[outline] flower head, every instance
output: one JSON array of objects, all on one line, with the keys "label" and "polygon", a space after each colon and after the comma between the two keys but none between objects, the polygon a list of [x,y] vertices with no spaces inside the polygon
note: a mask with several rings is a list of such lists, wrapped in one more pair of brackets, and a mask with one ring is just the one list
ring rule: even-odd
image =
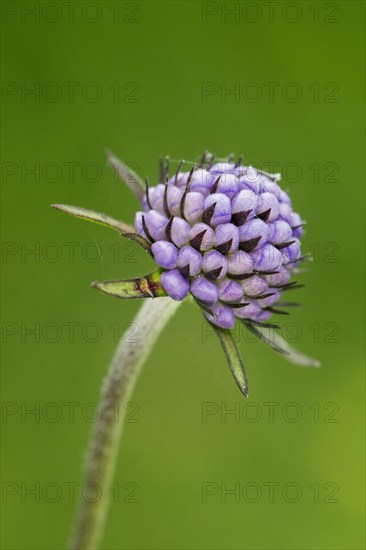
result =
[{"label": "flower head", "polygon": [[167,163],[162,172],[162,183],[150,188],[148,183],[142,201],[143,210],[136,213],[135,226],[137,233],[151,243],[152,254],[161,271],[161,284],[168,295],[175,300],[182,300],[190,293],[203,310],[206,317],[210,322],[224,329],[232,329],[237,318],[261,322],[266,320],[274,312],[273,305],[280,300],[282,292],[291,286],[290,278],[302,258],[300,240],[303,230],[303,222],[298,214],[292,210],[290,198],[278,185],[280,175],[271,175],[255,169],[230,162],[213,163],[211,158],[206,155],[199,164],[186,171],[181,168],[169,179]]},{"label": "flower head", "polygon": [[[238,319],[261,339],[296,363],[306,366],[318,366],[318,362],[304,356],[293,350],[276,334],[269,335],[268,330],[280,327],[265,322],[273,313],[288,314],[282,309],[277,309],[282,293],[302,286],[290,280],[302,260],[300,240],[302,236],[304,222],[293,209],[289,195],[279,187],[280,174],[272,175],[250,166],[243,166],[240,158],[235,164],[230,158],[216,163],[212,154],[205,153],[199,162],[188,170],[183,170],[183,160],[174,175],[170,176],[168,159],[161,163],[159,183],[150,187],[147,178],[145,183],[129,168],[109,153],[108,158],[110,164],[126,182],[141,203],[141,210],[135,214],[135,228],[104,215],[77,207],[62,205],[53,205],[59,209],[78,217],[106,225],[117,230],[124,236],[138,243],[153,257],[159,269],[146,277],[125,281],[108,281],[92,284],[98,289],[108,294],[122,298],[132,298],[169,296],[174,300],[180,301],[191,295],[215,330],[226,353],[233,375],[243,393],[247,396],[247,382],[242,360],[230,332]],[[282,308],[294,303],[281,303]]]}]

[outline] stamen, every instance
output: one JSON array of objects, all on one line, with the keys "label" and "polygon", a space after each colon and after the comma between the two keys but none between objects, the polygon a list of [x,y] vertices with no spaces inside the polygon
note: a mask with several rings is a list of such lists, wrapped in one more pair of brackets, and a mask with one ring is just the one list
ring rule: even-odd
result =
[{"label": "stamen", "polygon": [[240,226],[244,224],[252,210],[246,210],[248,211],[243,211],[233,214],[230,222],[237,226]]},{"label": "stamen", "polygon": [[212,316],[216,321],[217,319],[217,314],[212,311],[204,302],[194,297],[194,299],[199,306],[200,307],[207,313]]},{"label": "stamen", "polygon": [[187,264],[179,269],[179,270],[185,278],[189,278],[190,272],[190,268],[189,264]]},{"label": "stamen", "polygon": [[288,315],[289,315],[289,313],[285,311],[279,310],[271,307],[267,307],[262,309],[265,311],[267,311],[273,314]]},{"label": "stamen", "polygon": [[274,246],[279,250],[280,250],[296,242],[295,240],[291,240],[293,241],[284,242],[286,243],[274,244]]},{"label": "stamen", "polygon": [[248,253],[254,250],[261,238],[261,236],[254,238],[249,240],[240,242],[239,245],[239,249],[244,251]]},{"label": "stamen", "polygon": [[168,202],[168,182],[166,182],[164,191],[163,204],[164,210],[167,216],[171,216],[171,213]]},{"label": "stamen", "polygon": [[216,280],[220,275],[222,271],[222,267],[221,267],[214,269],[205,273],[206,278]]},{"label": "stamen", "polygon": [[252,277],[256,274],[255,272],[251,272],[251,273],[238,274],[238,275],[227,273],[226,277],[233,280],[243,280],[248,279]]},{"label": "stamen", "polygon": [[[256,270],[255,273],[259,275],[274,275],[280,273],[279,271],[262,271]],[[273,287],[271,288],[275,288],[277,287]]]},{"label": "stamen", "polygon": [[198,251],[200,251],[200,249],[204,236],[207,231],[207,229],[204,229],[203,231],[199,233],[194,237],[190,240],[190,245]]},{"label": "stamen", "polygon": [[174,219],[174,216],[171,216],[166,226],[165,230],[166,236],[168,241],[173,242],[172,240],[171,233],[172,224]]},{"label": "stamen", "polygon": [[217,246],[216,245],[216,250],[221,253],[221,254],[226,255],[228,254],[231,248],[233,241],[233,239],[228,240],[228,241]]},{"label": "stamen", "polygon": [[190,187],[191,179],[194,171],[196,167],[194,166],[193,166],[190,171],[188,176],[187,183],[186,187],[180,202],[180,209],[181,217],[185,219],[184,209],[186,197],[189,191]]},{"label": "stamen", "polygon": [[146,224],[145,220],[145,216],[143,214],[142,216],[142,225],[145,233],[148,238],[151,242],[154,242],[154,240],[149,231]]},{"label": "stamen", "polygon": [[231,303],[225,302],[221,300],[221,301],[224,305],[232,308],[233,309],[237,309],[250,305],[249,303]]},{"label": "stamen", "polygon": [[202,218],[203,223],[209,225],[213,216],[216,206],[217,203],[216,202],[212,204],[207,208],[207,209],[203,211]]},{"label": "stamen", "polygon": [[258,300],[264,299],[269,297],[275,295],[275,293],[268,293],[266,294],[259,295],[253,296],[249,296],[251,295],[246,294],[247,297],[251,299]]},{"label": "stamen", "polygon": [[271,208],[269,208],[269,209],[257,215],[256,217],[264,221],[265,222],[267,221],[269,217],[271,212]]},{"label": "stamen", "polygon": [[219,181],[220,181],[221,175],[216,179],[216,181],[214,183],[213,187],[211,191],[211,195],[213,193],[216,193]]},{"label": "stamen", "polygon": [[292,260],[283,264],[284,266],[289,265],[293,263],[294,263],[306,260],[311,258],[311,254],[306,254],[304,255],[299,257],[298,259]]}]

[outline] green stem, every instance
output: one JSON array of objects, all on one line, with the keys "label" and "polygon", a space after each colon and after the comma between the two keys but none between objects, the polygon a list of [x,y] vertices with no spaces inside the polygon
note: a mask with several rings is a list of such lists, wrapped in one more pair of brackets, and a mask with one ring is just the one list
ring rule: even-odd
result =
[{"label": "green stem", "polygon": [[[138,341],[126,338],[127,334],[123,335],[112,361],[111,366],[102,388],[100,403],[99,416],[92,433],[86,458],[82,496],[86,494],[89,498],[81,497],[69,546],[69,550],[94,550],[98,548],[102,537],[110,498],[110,488],[113,478],[123,424],[123,415],[118,414],[116,419],[116,411],[121,412],[128,401],[132,392],[141,367],[166,323],[176,310],[180,303],[169,298],[157,298],[145,300],[134,321],[137,328],[136,336]],[[90,498],[90,489],[94,489],[98,495],[96,499]]]}]

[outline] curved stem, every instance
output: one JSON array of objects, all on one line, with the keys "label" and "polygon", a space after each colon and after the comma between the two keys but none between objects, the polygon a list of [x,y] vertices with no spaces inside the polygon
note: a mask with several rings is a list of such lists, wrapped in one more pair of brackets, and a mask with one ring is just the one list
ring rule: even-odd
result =
[{"label": "curved stem", "polygon": [[[110,498],[110,487],[113,477],[123,423],[123,415],[119,414],[124,406],[128,401],[143,363],[163,328],[180,303],[169,298],[157,298],[145,300],[134,321],[137,328],[136,339],[126,338],[127,334],[122,337],[112,361],[111,366],[104,383],[101,394],[99,416],[92,433],[86,458],[82,493],[69,548],[73,550],[93,550],[98,548],[102,535]],[[96,499],[90,497],[90,490],[96,491]]]}]

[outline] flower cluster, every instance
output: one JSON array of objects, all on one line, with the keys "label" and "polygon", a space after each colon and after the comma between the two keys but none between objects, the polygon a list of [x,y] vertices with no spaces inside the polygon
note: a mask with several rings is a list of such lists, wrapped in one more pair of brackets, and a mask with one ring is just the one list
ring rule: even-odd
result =
[{"label": "flower cluster", "polygon": [[141,204],[142,211],[135,213],[135,228],[105,214],[80,207],[54,203],[55,208],[76,217],[112,228],[141,247],[153,257],[159,269],[145,276],[127,280],[111,280],[95,282],[91,286],[106,294],[123,299],[147,298],[160,299],[168,296],[180,302],[190,293],[203,311],[218,337],[235,380],[242,393],[248,397],[248,383],[241,355],[230,330],[238,318],[248,330],[293,363],[308,367],[318,367],[320,363],[292,348],[276,331],[282,327],[265,321],[273,313],[288,313],[281,308],[299,305],[293,302],[278,302],[282,292],[304,286],[290,281],[292,273],[299,271],[297,267],[302,259],[300,243],[303,223],[298,213],[294,212],[288,195],[278,186],[279,174],[272,175],[251,167],[243,166],[240,159],[234,164],[230,159],[215,164],[213,155],[205,153],[198,164],[189,171],[182,171],[182,162],[172,178],[169,174],[169,162],[162,163],[159,183],[152,188],[126,165],[108,152],[108,162],[129,187]]},{"label": "flower cluster", "polygon": [[167,168],[164,177],[165,181],[153,187],[147,186],[142,202],[143,211],[136,212],[135,225],[136,232],[151,244],[151,251],[155,261],[162,270],[160,281],[167,294],[175,300],[182,300],[190,293],[202,308],[208,320],[219,327],[229,329],[234,326],[236,317],[261,323],[276,311],[272,306],[279,300],[282,291],[294,284],[289,282],[292,272],[302,258],[300,242],[303,223],[298,213],[294,212],[288,194],[279,187],[280,176],[268,174],[255,168],[227,162],[213,164],[212,160],[200,164],[185,172],[180,167],[175,175],[169,178]]}]

